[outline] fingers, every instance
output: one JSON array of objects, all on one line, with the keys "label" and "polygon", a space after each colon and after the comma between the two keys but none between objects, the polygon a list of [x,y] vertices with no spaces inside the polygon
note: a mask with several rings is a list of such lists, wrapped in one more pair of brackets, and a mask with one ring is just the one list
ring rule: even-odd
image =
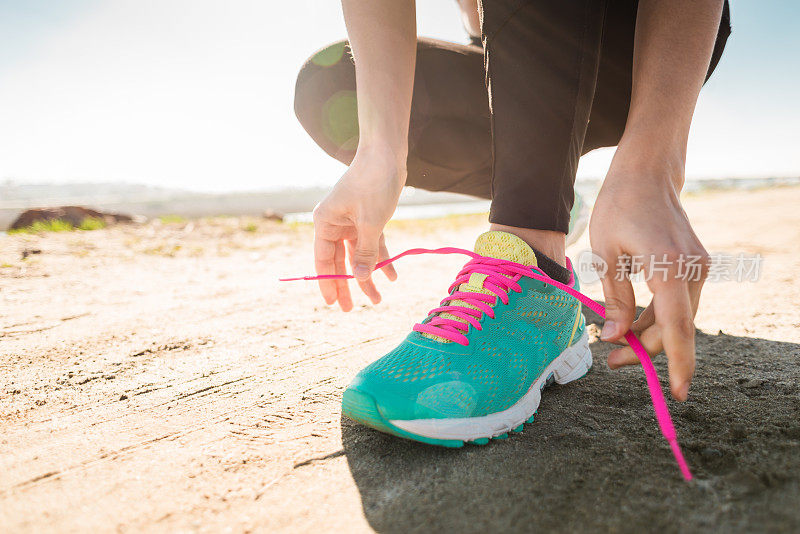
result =
[{"label": "fingers", "polygon": [[683,401],[687,398],[689,387],[695,366],[694,314],[686,282],[679,280],[673,280],[655,288],[653,301],[656,321],[660,331],[664,348],[668,359],[668,367],[672,394],[675,399]]},{"label": "fingers", "polygon": [[[379,244],[379,248],[378,263],[385,260],[389,259],[390,257],[388,250],[385,243],[385,239],[383,234],[381,234]],[[382,271],[387,278],[391,281],[395,281],[398,276],[396,270],[392,264],[388,264],[381,268]]]},{"label": "fingers", "polygon": [[[637,365],[641,362],[638,357],[630,346],[626,346],[612,351],[609,355],[607,360],[609,368],[613,370],[624,366]],[[644,331],[635,335],[637,335],[648,354],[653,355],[660,353],[663,349],[661,341],[661,335],[658,326],[654,325]]]},{"label": "fingers", "polygon": [[[369,297],[373,304],[378,304],[381,300],[381,296],[374,283],[371,276],[365,280],[357,280],[359,286],[364,293]],[[378,248],[378,255],[376,259],[376,264],[390,258],[383,234],[381,234],[379,239]],[[397,274],[393,266],[390,264],[385,266],[381,269],[389,280],[393,281],[397,279]],[[348,242],[348,249],[350,252],[350,258],[351,264],[355,265],[356,261],[355,256],[355,252],[358,247],[351,242]]]},{"label": "fingers", "polygon": [[[688,391],[695,367],[695,330],[693,320],[698,308],[703,280],[688,282],[676,277],[671,277],[650,285],[655,294],[653,300],[634,323],[631,329],[639,338],[649,354],[654,355],[663,350],[667,353],[671,392],[674,398],[683,401],[688,397]],[[626,346],[612,351],[608,357],[608,365],[612,369],[639,364],[639,359],[631,348]]]},{"label": "fingers", "polygon": [[[637,336],[655,323],[655,316],[653,310],[652,300],[651,302],[633,323],[631,329]],[[623,337],[611,342],[621,346],[628,346],[627,340]]]},{"label": "fingers", "polygon": [[[317,234],[315,234],[314,248],[315,264],[315,270],[318,275],[326,275],[335,274],[335,267],[334,263],[335,253],[335,242],[323,239]],[[336,302],[337,298],[337,287],[334,280],[319,280],[318,283],[321,293],[326,303],[330,305]]]},{"label": "fingers", "polygon": [[655,324],[655,314],[652,299],[649,305],[648,305],[634,322],[631,329],[637,335],[641,332],[643,332]]},{"label": "fingers", "polygon": [[[358,265],[364,266],[367,262],[371,263],[368,273],[371,273],[377,261],[390,258],[382,234],[377,234],[373,240],[369,238],[370,234],[368,230],[359,235],[368,236],[363,239],[348,239],[347,232],[342,239],[341,234],[337,234],[335,239],[321,232],[315,233],[314,251],[316,271],[318,275],[341,274],[347,274],[345,258],[348,256],[355,272]],[[347,279],[328,279],[318,281],[321,293],[327,304],[332,304],[338,301],[342,311],[350,311],[354,307]],[[369,274],[366,279],[356,279],[363,293],[375,304],[381,302],[381,296]],[[386,265],[382,270],[391,281],[397,278],[396,270]],[[356,237],[353,231],[350,237]]]},{"label": "fingers", "polygon": [[[345,248],[343,240],[333,240],[325,239],[317,232],[314,244],[315,268],[318,275],[346,274],[345,261]],[[352,300],[346,280],[338,279],[318,280],[319,287],[325,302],[330,305],[338,301],[342,311],[350,311],[352,307]]]},{"label": "fingers", "polygon": [[[365,280],[357,280],[358,285],[364,294],[370,299],[373,304],[378,304],[381,300],[381,296],[376,287],[373,280],[372,280],[371,276]],[[355,263],[354,257],[356,246],[353,241],[348,241],[347,244],[351,265]]]},{"label": "fingers", "polygon": [[615,275],[607,275],[602,278],[602,283],[606,309],[606,319],[600,336],[603,341],[614,341],[623,337],[634,321],[635,313],[635,298],[631,281],[626,277],[621,280]]},{"label": "fingers", "polygon": [[377,261],[379,250],[379,245],[381,233],[381,229],[375,226],[367,225],[359,225],[357,228],[357,237],[351,259],[354,277],[361,282],[367,281],[370,277]]},{"label": "fingers", "polygon": [[704,279],[699,281],[693,281],[688,283],[688,289],[689,295],[692,311],[693,317],[696,316],[699,305],[700,298],[704,282]]},{"label": "fingers", "polygon": [[[656,322],[639,332],[635,332],[649,355],[655,355],[663,350],[667,353],[671,392],[674,398],[681,401],[686,400],[695,365],[693,313],[686,283],[675,281],[664,285],[656,294],[651,305]],[[612,370],[625,366],[639,364],[639,360],[631,347],[627,346],[612,351],[608,357],[608,365]],[[645,321],[650,320],[645,316]]]},{"label": "fingers", "polygon": [[356,281],[364,294],[370,299],[373,304],[377,304],[381,302],[381,296],[374,283],[371,278],[364,281]]},{"label": "fingers", "polygon": [[364,294],[370,299],[373,304],[377,304],[381,302],[381,296],[374,283],[371,278],[364,281],[356,281]]},{"label": "fingers", "polygon": [[[341,310],[347,312],[353,309],[353,305],[347,279],[335,279],[337,297]],[[347,274],[345,263],[346,254],[344,241],[337,241],[335,244],[335,257],[334,261],[335,267],[335,274]]]}]

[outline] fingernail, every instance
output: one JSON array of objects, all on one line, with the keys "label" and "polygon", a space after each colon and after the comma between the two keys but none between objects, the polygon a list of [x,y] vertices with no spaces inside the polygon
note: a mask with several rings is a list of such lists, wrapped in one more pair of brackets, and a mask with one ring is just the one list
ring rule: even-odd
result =
[{"label": "fingernail", "polygon": [[361,264],[359,264],[354,266],[354,274],[355,278],[362,281],[368,279],[370,275],[370,270],[368,266]]},{"label": "fingernail", "polygon": [[616,323],[610,320],[605,322],[603,327],[601,331],[601,340],[606,340],[614,336],[616,332]]}]

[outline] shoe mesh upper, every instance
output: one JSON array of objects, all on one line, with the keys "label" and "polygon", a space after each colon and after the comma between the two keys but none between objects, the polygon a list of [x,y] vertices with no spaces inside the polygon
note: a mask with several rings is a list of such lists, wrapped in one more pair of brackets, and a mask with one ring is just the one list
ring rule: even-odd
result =
[{"label": "shoe mesh upper", "polygon": [[523,278],[520,283],[524,290],[521,294],[511,293],[509,305],[495,305],[495,319],[484,316],[482,322],[483,330],[470,329],[467,335],[469,343],[466,347],[455,343],[441,343],[414,332],[395,349],[361,371],[352,386],[371,394],[389,419],[473,417],[501,411],[516,403],[551,361],[565,349],[573,337],[577,338],[582,332],[582,316],[578,317],[580,305],[575,298],[534,280]]}]

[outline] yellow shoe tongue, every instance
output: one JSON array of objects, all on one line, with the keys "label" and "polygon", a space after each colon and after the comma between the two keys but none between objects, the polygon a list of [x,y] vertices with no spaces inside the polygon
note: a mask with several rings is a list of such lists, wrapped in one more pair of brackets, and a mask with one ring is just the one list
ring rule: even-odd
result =
[{"label": "yellow shoe tongue", "polygon": [[[536,257],[530,246],[517,236],[509,233],[498,231],[488,231],[477,238],[474,251],[483,256],[512,261],[523,265],[537,267]],[[468,281],[459,286],[458,291],[481,293],[495,295],[492,291],[485,289],[483,285],[487,275],[480,273],[472,273]],[[439,336],[423,333],[422,336],[446,343],[451,341]],[[461,300],[454,300],[449,304],[465,306],[474,309],[475,307]],[[457,317],[444,311],[440,317],[452,319],[461,320]]]},{"label": "yellow shoe tongue", "polygon": [[498,231],[490,231],[484,233],[477,238],[474,251],[479,254],[485,256],[512,261],[524,265],[538,267],[535,254],[529,245],[520,238],[515,235],[509,233]]}]

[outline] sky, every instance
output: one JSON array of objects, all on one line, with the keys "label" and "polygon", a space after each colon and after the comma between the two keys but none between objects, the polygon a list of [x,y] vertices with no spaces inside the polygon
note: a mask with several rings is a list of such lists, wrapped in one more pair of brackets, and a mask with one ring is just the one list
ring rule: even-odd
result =
[{"label": "sky", "polygon": [[[289,2],[247,0],[0,0],[0,178],[23,182],[128,182],[205,191],[234,191],[332,184],[345,169],[315,146],[295,119],[292,106],[295,75],[305,59],[322,46],[346,36],[340,6],[336,0],[293,0]],[[733,33],[719,67],[701,94],[690,139],[687,172],[689,178],[800,176],[800,57],[800,3],[795,0],[731,0]],[[417,0],[419,34],[461,42],[466,40],[454,0]],[[582,158],[578,179],[603,177],[614,149],[601,149]]]}]

